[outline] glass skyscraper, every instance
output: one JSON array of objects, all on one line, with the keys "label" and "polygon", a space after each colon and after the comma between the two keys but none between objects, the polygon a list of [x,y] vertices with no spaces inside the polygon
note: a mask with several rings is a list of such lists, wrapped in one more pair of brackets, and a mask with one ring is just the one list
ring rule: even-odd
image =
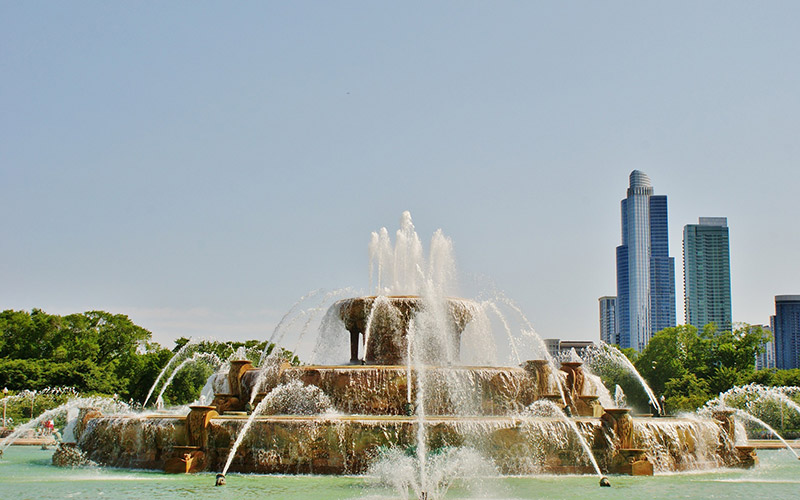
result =
[{"label": "glass skyscraper", "polygon": [[729,233],[726,217],[699,217],[699,224],[689,224],[684,227],[683,242],[684,279],[686,322],[701,330],[706,324],[714,322],[720,331],[730,330],[732,318],[731,313],[731,299]]},{"label": "glass skyscraper", "polygon": [[668,225],[666,196],[653,196],[653,188],[647,175],[635,169],[630,175],[627,197],[621,201],[622,244],[616,248],[617,278],[617,340],[621,348],[632,347],[640,351],[645,347],[654,333],[662,329],[676,325],[674,269],[674,258],[668,256]]},{"label": "glass skyscraper", "polygon": [[800,295],[779,295],[774,297],[776,313],[773,326],[776,368],[781,369],[791,369],[800,368]]},{"label": "glass skyscraper", "polygon": [[616,311],[616,297],[610,296],[599,297],[600,334],[600,340],[608,344],[617,344]]}]

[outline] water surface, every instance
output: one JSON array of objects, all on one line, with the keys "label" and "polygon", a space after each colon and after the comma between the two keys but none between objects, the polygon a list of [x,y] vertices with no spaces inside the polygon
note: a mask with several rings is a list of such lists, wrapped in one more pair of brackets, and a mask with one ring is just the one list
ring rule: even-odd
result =
[{"label": "water surface", "polygon": [[[215,474],[169,475],[159,472],[90,467],[72,469],[55,467],[50,464],[51,451],[30,447],[12,446],[0,461],[0,499],[192,499],[229,499],[266,498],[279,500],[316,499],[397,499],[397,493],[373,483],[370,478],[359,477],[249,475],[229,474],[227,487],[214,487]],[[603,499],[644,500],[677,499],[760,499],[779,500],[800,498],[800,463],[787,450],[769,451],[759,451],[760,465],[752,470],[719,470],[707,472],[660,475],[653,477],[611,476],[613,488],[599,488],[597,479],[592,476],[538,476],[489,478],[477,481],[470,490],[462,484],[455,484],[446,495],[447,499],[470,498],[516,499]]]}]

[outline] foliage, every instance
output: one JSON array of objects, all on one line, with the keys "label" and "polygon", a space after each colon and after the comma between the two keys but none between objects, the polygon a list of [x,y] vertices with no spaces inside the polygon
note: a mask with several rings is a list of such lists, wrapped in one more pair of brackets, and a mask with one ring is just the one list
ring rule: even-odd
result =
[{"label": "foliage", "polygon": [[745,383],[755,383],[766,386],[777,386],[800,387],[800,369],[778,370],[774,369],[765,369],[756,371],[746,376]]},{"label": "foliage", "polygon": [[711,322],[700,331],[690,324],[665,329],[655,334],[635,363],[636,368],[649,382],[656,394],[664,394],[669,409],[694,410],[713,394],[728,390],[735,385],[744,383],[754,372],[756,355],[761,352],[763,343],[771,337],[761,327],[742,324],[732,331],[717,331],[716,326]]},{"label": "foliage", "polygon": [[[63,316],[48,314],[37,308],[30,312],[7,310],[0,313],[0,387],[6,387],[13,392],[25,390],[40,391],[50,387],[69,386],[84,394],[117,394],[122,400],[143,401],[161,371],[190,340],[180,337],[171,351],[151,341],[151,332],[134,324],[126,315],[95,311]],[[211,373],[217,368],[205,363],[191,363],[183,367],[175,377],[165,394],[165,402],[181,404],[196,400]],[[190,345],[183,354],[213,353],[222,361],[240,352],[257,364],[263,351],[272,352],[274,345],[254,340],[243,342],[227,342],[205,341]],[[297,357],[285,350],[281,355],[294,364],[299,364]]]},{"label": "foliage", "polygon": [[706,403],[711,397],[708,381],[698,378],[694,373],[685,373],[681,377],[668,380],[665,385],[664,395],[665,399],[666,411],[673,413],[684,411],[692,411]]},{"label": "foliage", "polygon": [[48,387],[71,386],[82,392],[111,394],[116,393],[128,398],[143,378],[156,377],[152,373],[155,366],[149,367],[141,363],[141,356],[162,350],[160,346],[148,342],[151,336],[149,331],[136,325],[125,315],[96,311],[61,316],[48,314],[38,308],[30,312],[7,310],[0,313],[0,385],[15,389],[41,390]]}]

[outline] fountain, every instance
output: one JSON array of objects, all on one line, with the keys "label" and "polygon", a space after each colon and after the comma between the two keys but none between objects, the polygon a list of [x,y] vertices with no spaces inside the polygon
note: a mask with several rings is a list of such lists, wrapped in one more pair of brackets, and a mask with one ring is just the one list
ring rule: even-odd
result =
[{"label": "fountain", "polygon": [[[592,473],[601,477],[601,486],[610,484],[604,474],[652,475],[654,471],[676,471],[706,467],[754,465],[754,454],[737,448],[730,432],[732,418],[633,418],[628,408],[615,408],[608,390],[577,361],[554,362],[541,347],[541,341],[528,323],[516,338],[496,305],[455,297],[453,281],[452,243],[437,230],[427,263],[409,215],[405,213],[393,247],[386,229],[374,234],[370,244],[373,293],[337,301],[328,308],[314,353],[315,359],[339,359],[339,363],[292,365],[275,352],[263,356],[259,367],[244,359],[230,360],[228,371],[214,375],[216,392],[210,405],[190,405],[188,414],[146,413],[135,415],[104,415],[93,409],[83,409],[75,430],[76,445],[89,460],[103,465],[163,470],[167,472],[216,471],[218,485],[224,484],[226,472],[273,473],[358,474],[377,470],[384,460],[400,460],[409,475],[401,488],[413,489],[417,497],[438,497],[447,486],[443,478],[458,474],[454,464],[471,464],[460,473],[491,470],[501,474]],[[493,316],[508,336],[511,363],[492,363],[499,345],[488,341]],[[284,337],[286,325],[303,319],[282,321],[273,337]]]}]

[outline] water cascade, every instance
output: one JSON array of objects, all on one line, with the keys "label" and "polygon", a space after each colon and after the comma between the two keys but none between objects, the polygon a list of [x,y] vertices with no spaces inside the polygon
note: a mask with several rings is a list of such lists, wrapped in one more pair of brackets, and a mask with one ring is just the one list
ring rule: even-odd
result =
[{"label": "water cascade", "polygon": [[758,384],[752,383],[744,386],[736,386],[723,393],[721,393],[717,399],[726,405],[733,406],[733,403],[738,400],[744,400],[748,408],[752,407],[754,403],[765,400],[771,400],[790,409],[800,415],[800,406],[786,395],[786,391],[793,391],[798,388],[788,387],[769,387]]},{"label": "water cascade", "polygon": [[126,404],[112,398],[104,397],[87,397],[83,398],[72,398],[64,404],[46,411],[22,425],[17,426],[13,432],[0,441],[0,455],[21,436],[34,429],[45,421],[67,413],[74,408],[86,407],[99,408],[117,413],[130,411],[130,407]]},{"label": "water cascade", "polygon": [[737,408],[733,408],[722,405],[712,406],[706,407],[711,409],[711,411],[726,411],[732,413],[745,420],[751,422],[764,428],[781,441],[781,442],[796,458],[800,460],[800,457],[792,447],[778,432],[762,420],[743,410]]},{"label": "water cascade", "polygon": [[540,400],[533,403],[529,408],[532,415],[537,416],[556,416],[562,419],[574,433],[576,437],[579,441],[584,453],[590,461],[594,470],[598,477],[603,478],[603,474],[591,449],[586,440],[581,433],[574,421],[567,417],[567,416],[561,408],[551,401],[545,400]]},{"label": "water cascade", "polygon": [[612,363],[617,366],[622,368],[635,377],[647,395],[650,403],[659,415],[663,410],[655,394],[645,380],[627,357],[615,347],[604,342],[600,341],[599,346],[587,348],[582,357],[584,361],[591,368],[596,365],[601,365],[604,363]]},{"label": "water cascade", "polygon": [[163,396],[165,392],[171,384],[177,374],[186,366],[200,361],[204,361],[211,365],[215,370],[223,363],[215,354],[211,353],[198,352],[193,354],[191,358],[184,359],[171,373],[162,387],[156,399],[156,403],[157,407],[163,407]]},{"label": "water cascade", "polygon": [[144,407],[146,407],[155,389],[167,371],[173,364],[177,360],[182,358],[187,352],[190,347],[200,342],[200,340],[193,340],[191,337],[188,342],[179,349],[162,369],[150,389],[142,405]]}]

